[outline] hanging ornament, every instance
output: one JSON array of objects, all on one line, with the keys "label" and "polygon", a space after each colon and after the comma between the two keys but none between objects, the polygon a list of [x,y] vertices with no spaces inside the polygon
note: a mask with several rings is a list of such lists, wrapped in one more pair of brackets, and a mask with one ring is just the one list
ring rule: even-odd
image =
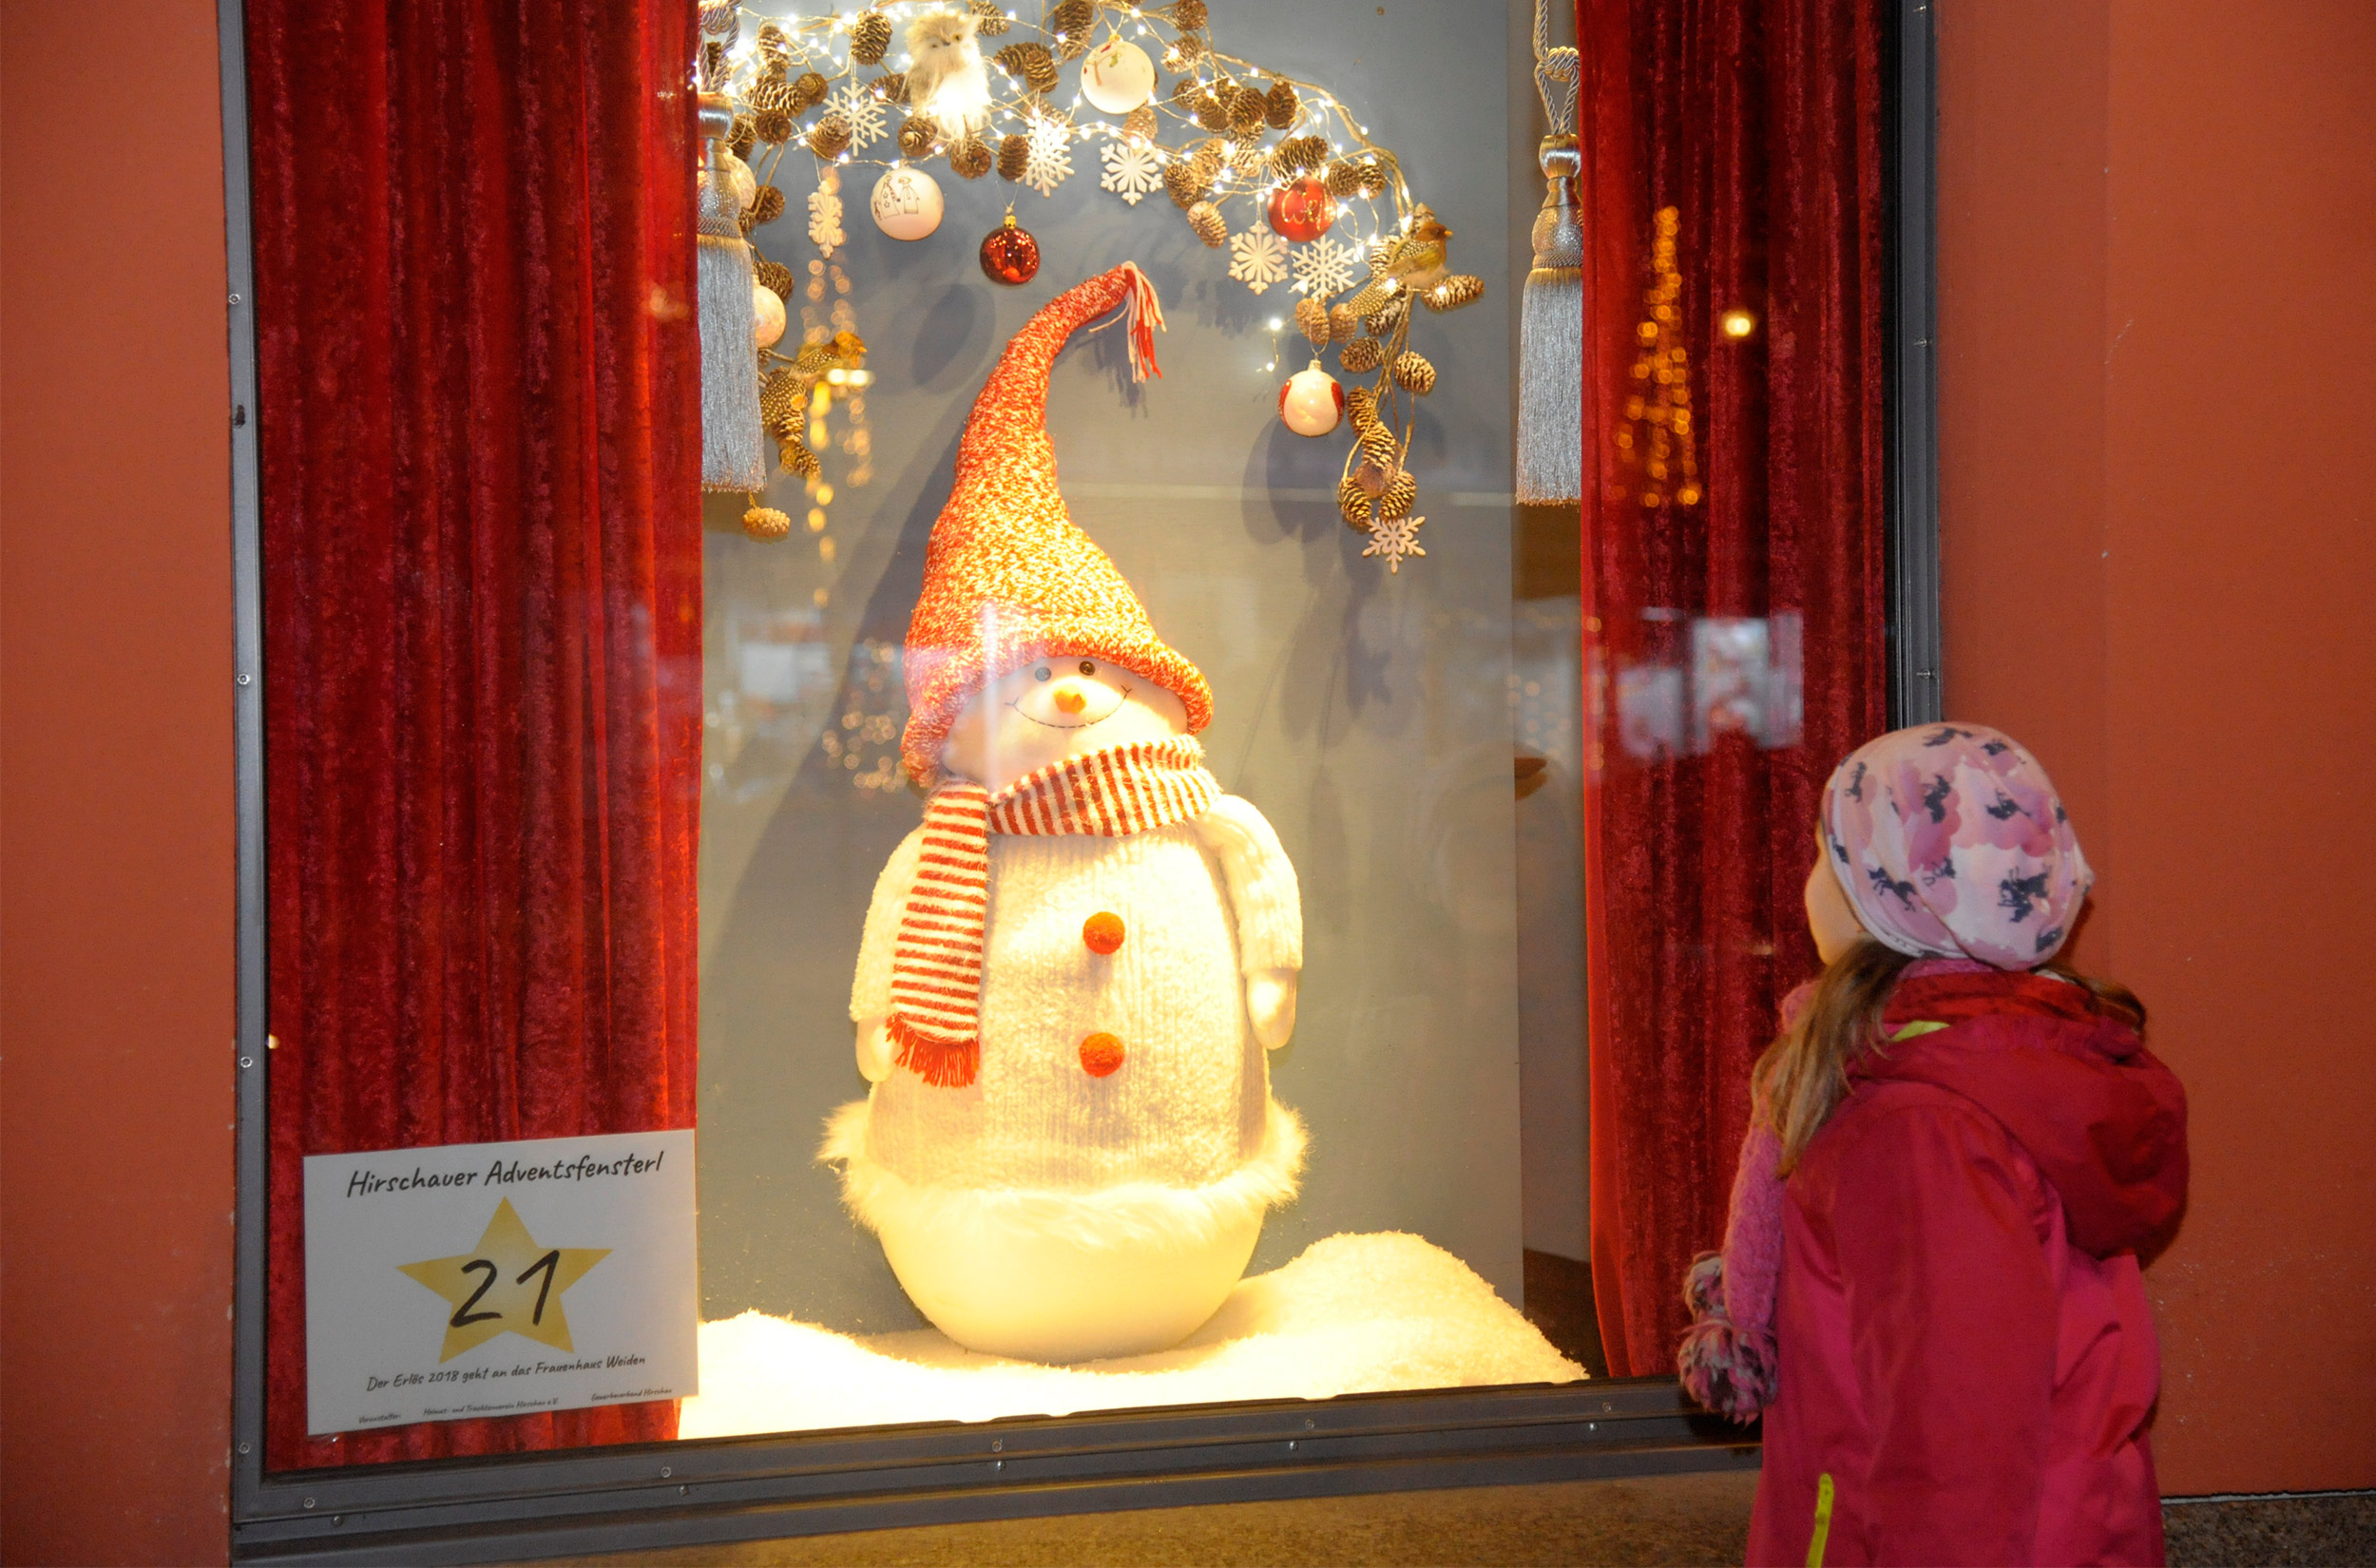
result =
[{"label": "hanging ornament", "polygon": [[875,184],[871,201],[872,214],[883,232],[893,239],[911,241],[925,239],[937,229],[944,214],[944,199],[938,184],[926,171],[900,164],[887,171]]},{"label": "hanging ornament", "polygon": [[980,264],[986,276],[995,282],[1012,286],[1026,283],[1036,275],[1040,262],[1039,247],[1035,238],[1018,225],[1010,206],[1001,227],[990,232],[982,242],[979,252]]},{"label": "hanging ornament", "polygon": [[787,316],[782,297],[764,283],[755,281],[753,288],[755,325],[754,333],[755,346],[760,349],[769,348],[780,338],[786,327]]},{"label": "hanging ornament", "polygon": [[1289,429],[1301,436],[1315,437],[1326,435],[1335,430],[1344,413],[1347,399],[1342,386],[1314,360],[1308,368],[1293,374],[1281,389],[1279,396],[1280,416]]},{"label": "hanging ornament", "polygon": [[1156,67],[1143,49],[1113,33],[1102,44],[1089,51],[1083,61],[1081,80],[1083,96],[1095,107],[1107,114],[1126,114],[1150,102],[1157,84]]},{"label": "hanging ornament", "polygon": [[1323,180],[1307,177],[1285,182],[1271,194],[1268,204],[1269,227],[1291,241],[1309,242],[1329,230],[1335,217],[1334,203]]}]

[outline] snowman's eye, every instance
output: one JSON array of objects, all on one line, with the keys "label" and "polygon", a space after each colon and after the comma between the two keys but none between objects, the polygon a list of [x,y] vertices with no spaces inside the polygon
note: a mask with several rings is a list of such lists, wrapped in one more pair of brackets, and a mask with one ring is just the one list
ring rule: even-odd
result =
[{"label": "snowman's eye", "polygon": [[1051,670],[1046,666],[1043,665],[1036,668],[1034,674],[1037,680],[1045,681],[1051,679]]},{"label": "snowman's eye", "polygon": [[1097,672],[1097,666],[1093,661],[1084,660],[1079,663],[1080,673],[1084,676],[1094,676]]}]

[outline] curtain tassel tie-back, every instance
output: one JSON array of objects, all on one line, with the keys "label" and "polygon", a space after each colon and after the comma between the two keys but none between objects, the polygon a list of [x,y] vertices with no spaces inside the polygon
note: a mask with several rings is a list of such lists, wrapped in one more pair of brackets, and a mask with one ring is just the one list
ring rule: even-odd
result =
[{"label": "curtain tassel tie-back", "polygon": [[727,166],[722,141],[731,134],[733,108],[724,95],[702,94],[699,105],[704,158],[698,179],[698,296],[702,418],[701,481],[705,489],[748,492],[764,487],[767,464],[759,407],[754,299],[755,269],[739,222],[740,203]]},{"label": "curtain tassel tie-back", "polygon": [[1576,504],[1581,497],[1581,390],[1583,347],[1581,280],[1583,234],[1573,183],[1581,167],[1578,143],[1573,135],[1556,134],[1542,139],[1540,156],[1548,189],[1532,229],[1533,264],[1523,292],[1515,499],[1523,504]]}]

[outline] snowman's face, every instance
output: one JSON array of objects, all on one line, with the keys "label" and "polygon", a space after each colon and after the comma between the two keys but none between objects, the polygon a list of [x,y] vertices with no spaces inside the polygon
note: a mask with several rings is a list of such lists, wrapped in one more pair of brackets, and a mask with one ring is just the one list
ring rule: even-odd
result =
[{"label": "snowman's face", "polygon": [[942,763],[950,773],[981,782],[994,792],[1054,761],[1131,742],[1161,740],[1186,732],[1186,710],[1178,696],[1136,673],[1100,660],[1069,655],[1048,657],[1016,669],[988,685],[962,709],[942,750]]}]

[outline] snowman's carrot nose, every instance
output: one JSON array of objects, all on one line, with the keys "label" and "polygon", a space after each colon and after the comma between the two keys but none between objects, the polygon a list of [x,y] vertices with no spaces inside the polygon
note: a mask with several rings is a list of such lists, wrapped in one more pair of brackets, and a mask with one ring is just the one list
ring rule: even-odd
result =
[{"label": "snowman's carrot nose", "polygon": [[1068,715],[1077,715],[1083,712],[1086,704],[1086,696],[1077,688],[1068,684],[1056,689],[1053,699],[1056,705],[1061,711]]}]

